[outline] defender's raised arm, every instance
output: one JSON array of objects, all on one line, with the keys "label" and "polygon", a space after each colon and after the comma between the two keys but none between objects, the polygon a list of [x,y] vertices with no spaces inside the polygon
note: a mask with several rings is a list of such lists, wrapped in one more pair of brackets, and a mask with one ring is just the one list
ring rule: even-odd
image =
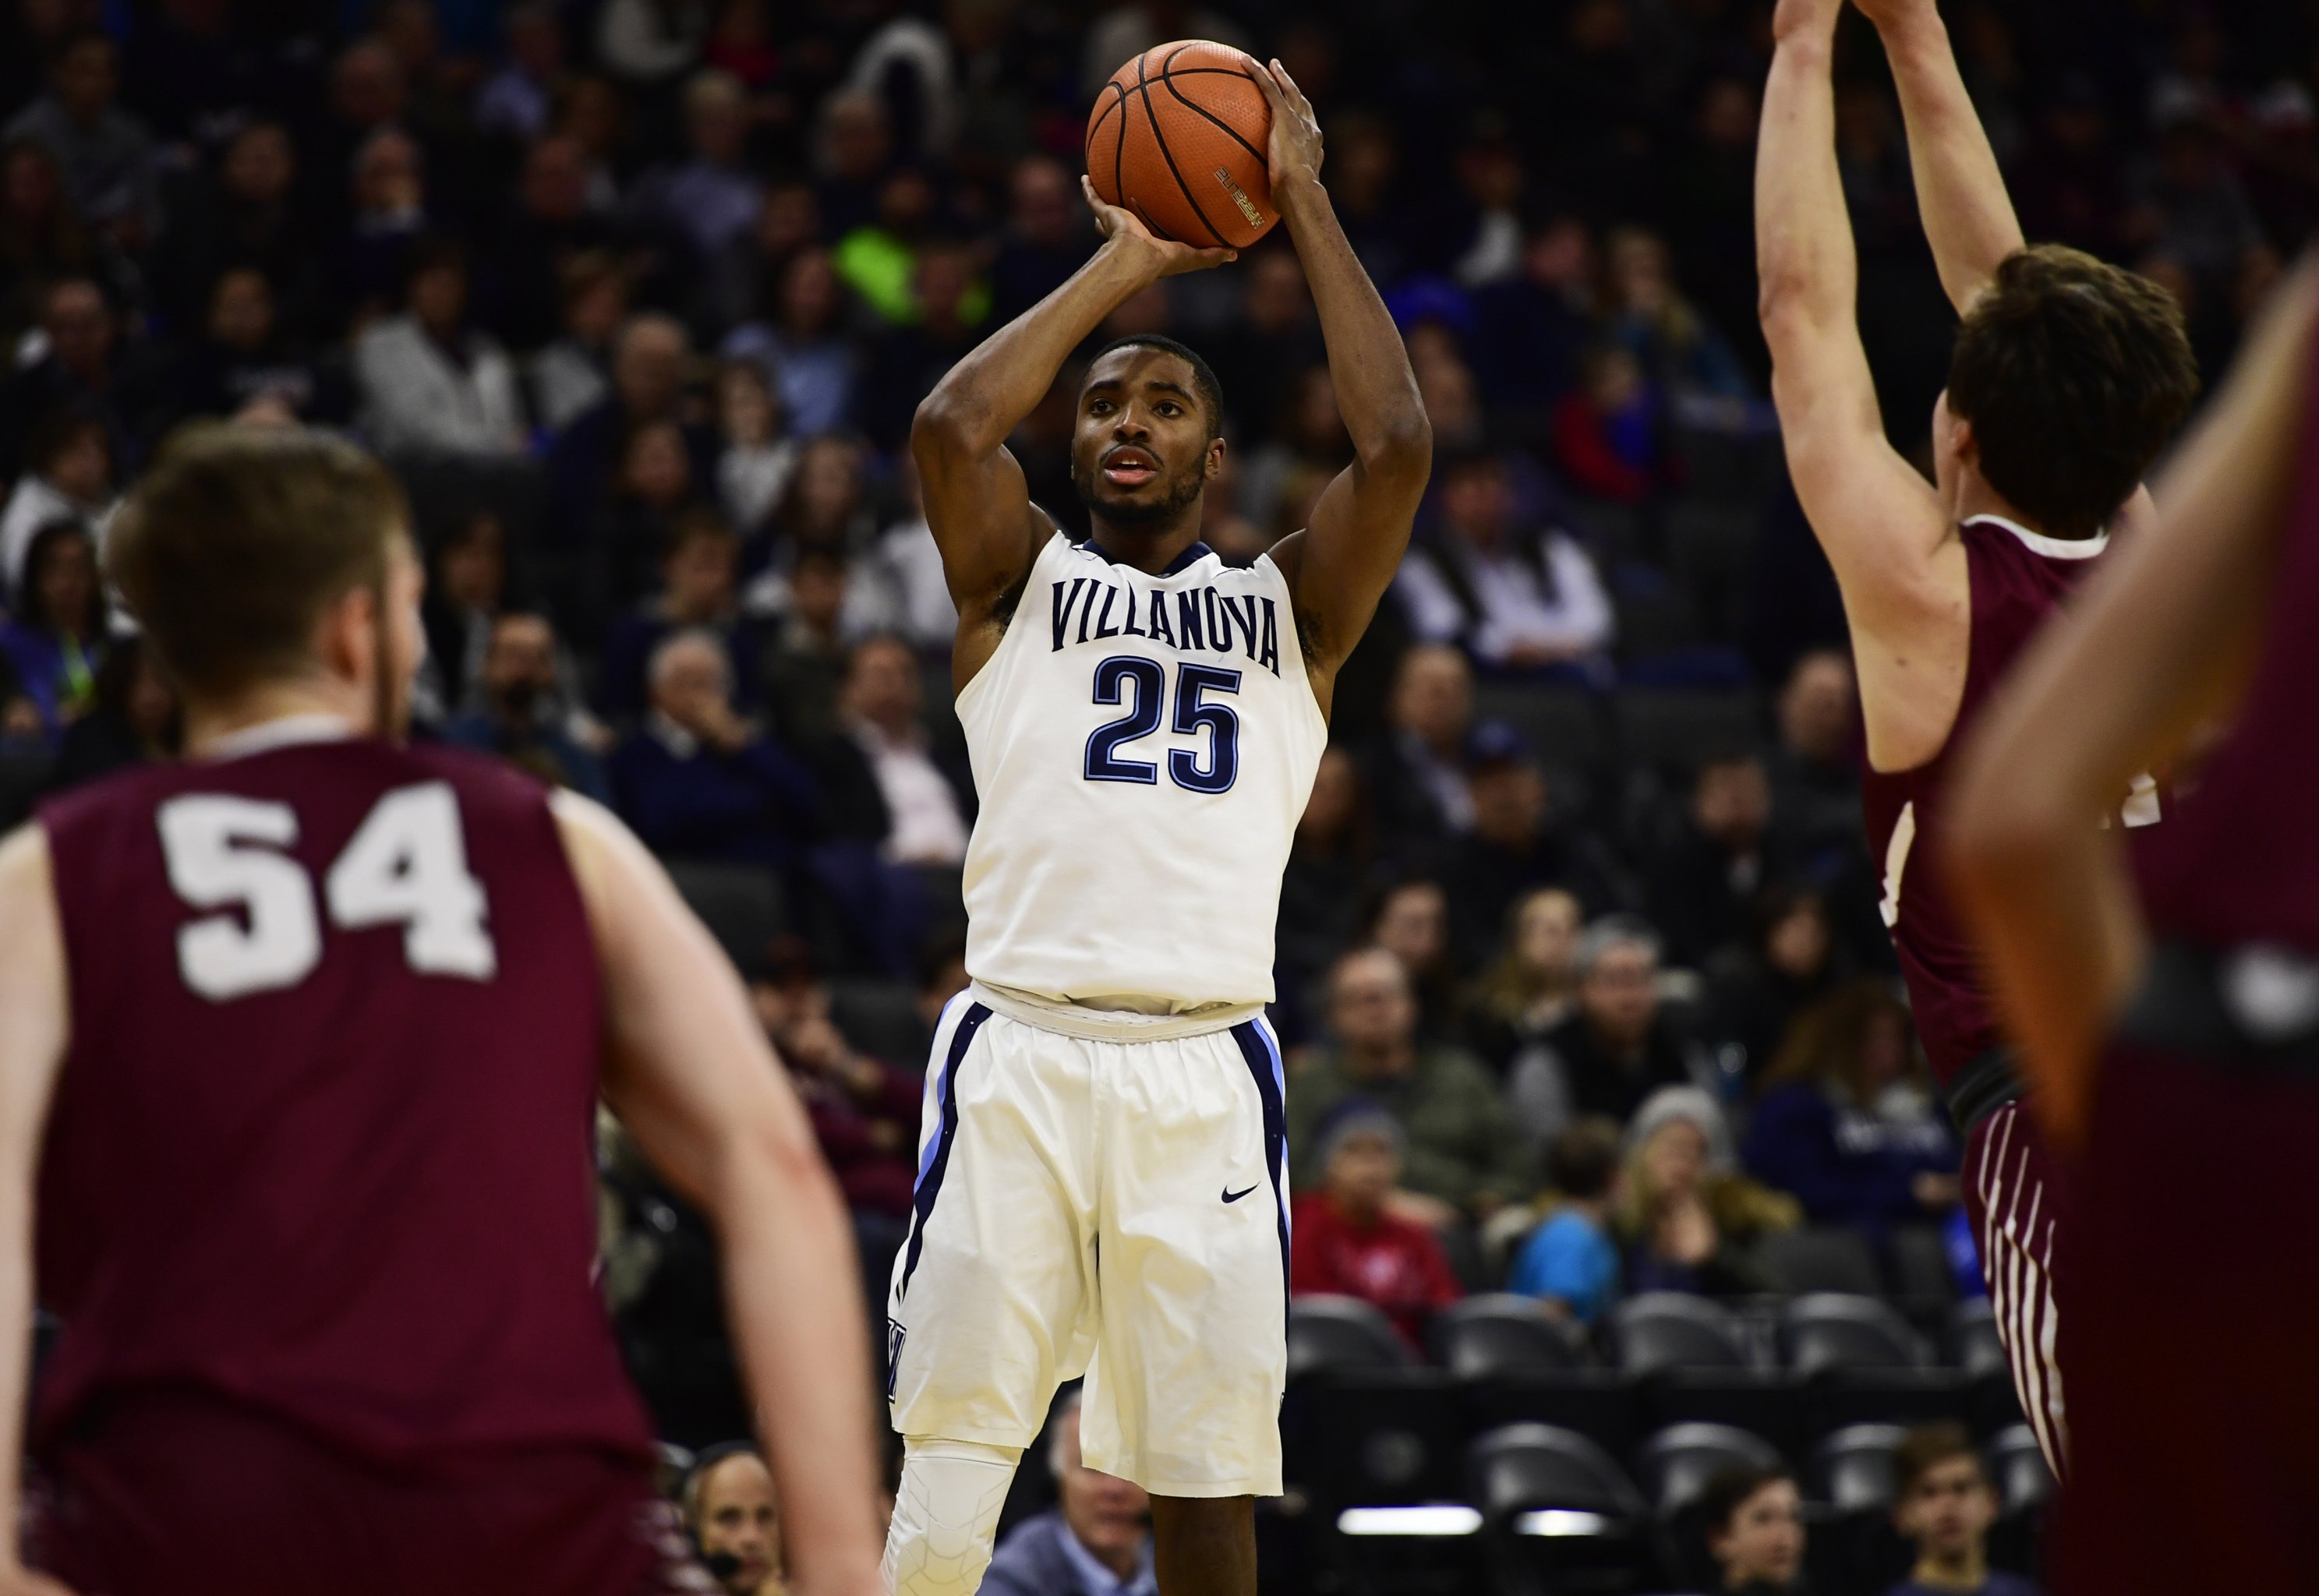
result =
[{"label": "defender's raised arm", "polygon": [[1083,179],[1083,186],[1104,234],[1104,245],[1069,281],[969,353],[921,402],[914,419],[910,446],[921,475],[928,522],[943,557],[948,586],[960,615],[955,679],[961,684],[979,667],[994,640],[993,609],[1022,581],[1040,542],[1054,531],[1051,523],[1030,504],[1024,477],[1004,441],[1046,394],[1066,358],[1119,304],[1162,277],[1221,264],[1234,257],[1234,251],[1198,248],[1153,237],[1130,212],[1100,203]]},{"label": "defender's raised arm", "polygon": [[1295,593],[1300,636],[1316,671],[1315,690],[1326,709],[1336,668],[1360,636],[1399,566],[1430,471],[1432,435],[1399,331],[1347,239],[1320,182],[1322,140],[1309,103],[1277,60],[1265,67],[1249,64],[1273,108],[1269,162],[1275,203],[1296,247],[1322,324],[1337,402],[1355,450],[1356,459],[1322,491],[1305,531],[1283,540],[1272,552]]}]

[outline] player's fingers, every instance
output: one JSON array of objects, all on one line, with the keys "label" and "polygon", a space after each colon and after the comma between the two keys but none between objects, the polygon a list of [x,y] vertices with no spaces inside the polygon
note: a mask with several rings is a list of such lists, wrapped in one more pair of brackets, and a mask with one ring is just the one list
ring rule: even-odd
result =
[{"label": "player's fingers", "polygon": [[1082,194],[1095,217],[1100,232],[1107,239],[1114,230],[1114,221],[1111,212],[1113,209],[1103,202],[1093,188],[1091,177],[1083,174],[1081,180]]},{"label": "player's fingers", "polygon": [[1285,96],[1270,68],[1256,61],[1254,58],[1243,56],[1249,75],[1254,79],[1277,113],[1285,106]]},{"label": "player's fingers", "polygon": [[1269,76],[1275,77],[1283,96],[1301,113],[1310,116],[1311,104],[1285,67],[1277,58],[1270,62]]}]

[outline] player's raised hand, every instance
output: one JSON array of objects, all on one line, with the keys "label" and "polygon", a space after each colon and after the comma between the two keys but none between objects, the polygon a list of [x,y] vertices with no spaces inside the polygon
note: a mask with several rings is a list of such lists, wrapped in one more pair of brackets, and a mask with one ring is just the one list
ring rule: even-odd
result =
[{"label": "player's raised hand", "polygon": [[1268,164],[1276,205],[1288,187],[1300,181],[1317,181],[1324,156],[1322,135],[1312,105],[1277,58],[1265,65],[1250,59],[1247,66],[1271,104],[1272,117],[1268,154]]},{"label": "player's raised hand", "polygon": [[1236,259],[1238,251],[1223,248],[1201,248],[1155,235],[1131,210],[1105,203],[1096,192],[1090,177],[1082,175],[1082,191],[1107,245],[1134,252],[1147,262],[1154,279],[1219,266]]}]

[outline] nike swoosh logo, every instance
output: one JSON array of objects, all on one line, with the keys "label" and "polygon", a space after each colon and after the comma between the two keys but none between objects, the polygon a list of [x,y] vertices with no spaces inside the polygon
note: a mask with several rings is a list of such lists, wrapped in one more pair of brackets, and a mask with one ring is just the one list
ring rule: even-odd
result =
[{"label": "nike swoosh logo", "polygon": [[1244,1197],[1256,1189],[1256,1186],[1252,1185],[1237,1192],[1225,1188],[1223,1193],[1223,1202],[1228,1204],[1234,1203]]}]

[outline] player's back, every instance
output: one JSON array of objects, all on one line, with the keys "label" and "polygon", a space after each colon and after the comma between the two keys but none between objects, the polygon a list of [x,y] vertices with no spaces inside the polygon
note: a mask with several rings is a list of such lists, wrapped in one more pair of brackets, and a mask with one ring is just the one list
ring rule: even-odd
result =
[{"label": "player's back", "polygon": [[330,735],[333,722],[265,726],[213,758],[135,772],[68,795],[43,808],[69,978],[71,1037],[43,1149],[38,1244],[40,1295],[66,1322],[35,1415],[36,1447],[99,1403],[141,1386],[187,1385],[233,1400],[358,1454],[417,1464],[483,1447],[570,1446],[640,1454],[648,1436],[591,1280],[596,1246],[591,1150],[601,1023],[597,968],[586,913],[544,791],[526,779],[464,753]]},{"label": "player's back", "polygon": [[1882,917],[1893,939],[1928,1062],[1945,1088],[1971,1063],[2001,1043],[2002,1036],[1979,953],[1953,901],[1937,860],[1944,844],[1945,806],[1954,754],[2035,635],[2064,600],[2096,568],[2107,539],[2063,540],[2047,537],[1999,517],[1982,515],[1959,527],[1969,571],[1970,633],[1964,683],[1947,739],[1936,757],[1905,772],[1867,771],[1863,781],[1869,843],[1881,869]]}]

